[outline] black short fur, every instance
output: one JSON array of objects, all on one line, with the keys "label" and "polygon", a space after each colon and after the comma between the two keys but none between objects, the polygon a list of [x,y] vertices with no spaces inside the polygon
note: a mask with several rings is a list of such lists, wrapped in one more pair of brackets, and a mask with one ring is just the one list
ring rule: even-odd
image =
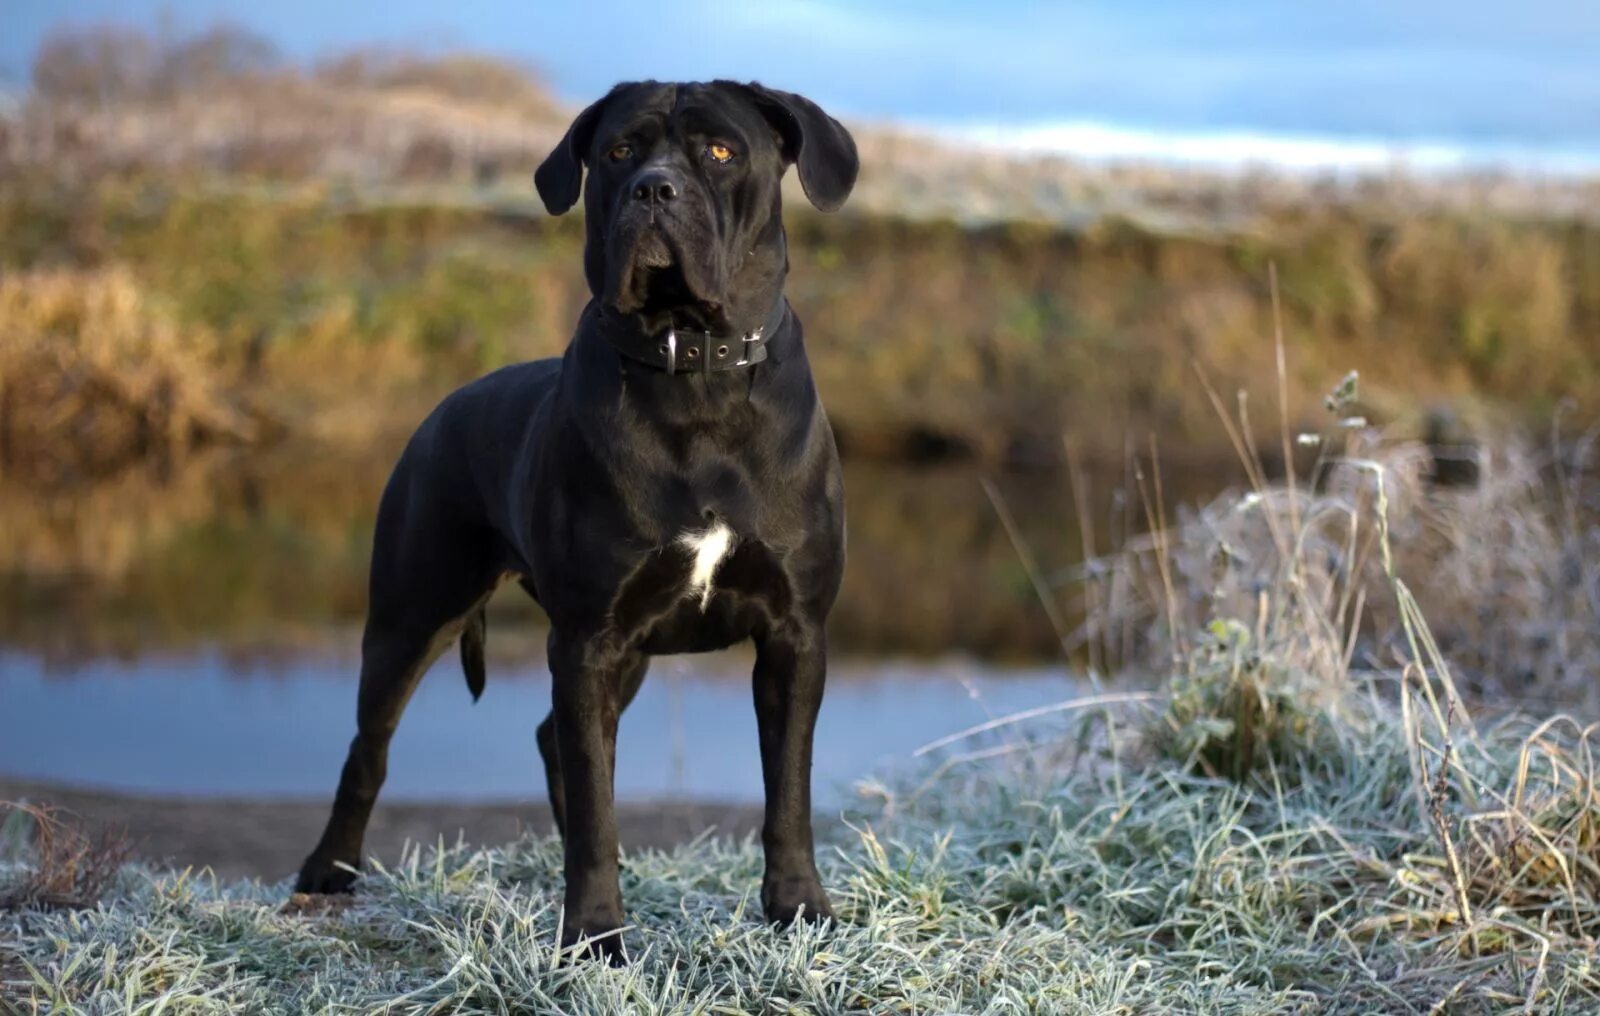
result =
[{"label": "black short fur", "polygon": [[[809,370],[800,325],[781,292],[788,265],[778,183],[792,164],[810,201],[826,211],[842,205],[854,183],[858,161],[850,135],[810,101],[754,84],[621,84],[580,114],[534,178],[549,211],[558,215],[586,197],[585,273],[593,294],[564,357],[505,367],[453,393],[423,422],[400,457],[379,504],[356,727],[327,829],[298,876],[301,892],[349,890],[367,821],[384,777],[388,744],[409,697],[429,664],[458,636],[469,689],[483,692],[484,602],[502,580],[514,576],[549,614],[553,709],[536,730],[552,804],[565,841],[565,943],[607,935],[623,925],[612,790],[617,719],[643,681],[649,655],[715,650],[752,638],[757,652],[753,684],[766,796],[762,901],[769,920],[819,919],[831,913],[813,859],[810,795],[812,737],[826,670],[825,622],[841,580],[845,550],[843,488],[835,445]],[[726,372],[670,374],[620,355],[619,347],[678,326],[740,336],[766,323],[766,361]],[[686,587],[694,559],[680,537],[726,525],[734,536],[705,602]],[[611,960],[621,958],[620,939],[614,934],[588,947]]]}]

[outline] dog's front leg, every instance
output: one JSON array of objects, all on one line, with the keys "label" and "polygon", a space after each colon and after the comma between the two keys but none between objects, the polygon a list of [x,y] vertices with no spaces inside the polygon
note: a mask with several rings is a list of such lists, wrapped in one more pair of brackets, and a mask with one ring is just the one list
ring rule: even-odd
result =
[{"label": "dog's front leg", "polygon": [[794,621],[779,626],[757,638],[757,656],[753,681],[766,795],[763,834],[765,869],[761,897],[767,920],[786,925],[798,919],[815,922],[832,915],[831,908],[815,867],[810,796],[813,735],[825,683],[826,641],[822,623]]},{"label": "dog's front leg", "polygon": [[636,667],[633,653],[609,647],[601,638],[571,639],[553,631],[548,647],[553,681],[553,711],[565,804],[564,843],[565,879],[565,909],[562,946],[570,946],[589,938],[588,952],[613,964],[625,959],[620,934],[623,918],[619,878],[619,849],[613,799],[615,750],[622,678]]}]

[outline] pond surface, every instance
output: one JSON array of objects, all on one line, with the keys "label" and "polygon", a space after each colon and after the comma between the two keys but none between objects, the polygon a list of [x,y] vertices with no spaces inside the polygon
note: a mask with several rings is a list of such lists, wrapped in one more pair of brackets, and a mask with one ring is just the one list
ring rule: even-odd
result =
[{"label": "pond surface", "polygon": [[[323,796],[330,795],[353,727],[359,632],[374,511],[394,449],[353,457],[289,448],[251,456],[215,457],[84,482],[0,488],[0,775],[172,795]],[[1077,695],[1057,634],[977,469],[959,464],[917,469],[865,461],[846,465],[850,560],[829,630],[835,657],[818,732],[815,776],[820,796],[905,757],[919,745],[992,716]],[[395,798],[488,799],[543,794],[533,731],[550,702],[540,614],[512,583],[489,606],[489,691],[473,706],[452,651],[420,688],[396,739],[387,794]],[[677,796],[757,801],[761,784],[746,652],[660,661],[621,725],[618,789],[623,798]],[[1022,541],[1047,580],[1080,560],[1082,534],[1069,478],[1058,472],[991,477]],[[1139,528],[1123,473],[1089,473],[1083,502],[1098,506],[1088,524],[1102,544]],[[1215,494],[1231,475],[1198,467],[1166,474],[1169,498]],[[1075,591],[1063,583],[1050,591],[1070,623]]]},{"label": "pond surface", "polygon": [[[241,668],[217,653],[88,663],[68,674],[52,673],[36,655],[0,653],[0,701],[5,702],[7,735],[0,739],[0,774],[91,788],[169,795],[241,798],[330,797],[354,727],[355,673],[354,660],[306,659]],[[1001,670],[952,661],[910,664],[843,660],[833,666],[816,736],[814,779],[819,807],[839,800],[854,779],[906,762],[921,744],[1000,715],[1072,697],[1083,691],[1060,667]],[[739,802],[761,801],[761,773],[746,654],[660,659],[620,724],[616,783],[619,799],[694,798]],[[532,734],[550,706],[550,679],[543,665],[513,669],[493,665],[483,700],[473,704],[454,658],[436,663],[410,704],[392,747],[385,799],[484,801],[544,796],[543,770]]]},{"label": "pond surface", "polygon": [[[91,482],[44,485],[0,477],[0,648],[24,648],[63,663],[219,646],[231,653],[275,655],[308,643],[320,645],[329,626],[359,625],[364,615],[367,571],[376,503],[397,451],[386,446],[360,456],[300,448],[231,457],[219,455],[167,468],[132,471]],[[1056,659],[1060,642],[975,466],[959,463],[923,468],[858,460],[846,464],[849,554],[843,588],[830,621],[830,644],[850,655],[942,655],[953,652],[1013,661]],[[1018,535],[1047,577],[1081,561],[1082,531],[1072,483],[1064,473],[1040,471],[988,476],[1016,524]],[[1082,501],[1092,507],[1088,528],[1100,553],[1127,533],[1144,530],[1143,508],[1122,470],[1098,470],[1083,477]],[[1163,467],[1168,507],[1213,496],[1238,478],[1227,468]],[[512,585],[492,606],[491,647],[501,620],[539,623],[537,609]],[[1069,615],[1076,590],[1061,583],[1056,591]]]}]

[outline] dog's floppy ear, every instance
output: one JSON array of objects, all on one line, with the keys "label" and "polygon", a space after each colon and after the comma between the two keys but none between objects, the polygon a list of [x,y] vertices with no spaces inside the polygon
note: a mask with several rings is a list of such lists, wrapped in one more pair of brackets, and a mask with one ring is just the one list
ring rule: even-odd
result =
[{"label": "dog's floppy ear", "polygon": [[859,163],[855,142],[848,131],[813,102],[799,95],[751,83],[743,86],[782,139],[785,159],[796,164],[804,193],[815,207],[826,212],[837,211],[849,195],[857,178]]},{"label": "dog's floppy ear", "polygon": [[594,132],[605,106],[624,86],[618,85],[607,94],[582,111],[573,122],[563,138],[535,171],[534,180],[538,192],[548,212],[552,215],[560,215],[569,210],[580,198],[584,162],[593,139]]}]

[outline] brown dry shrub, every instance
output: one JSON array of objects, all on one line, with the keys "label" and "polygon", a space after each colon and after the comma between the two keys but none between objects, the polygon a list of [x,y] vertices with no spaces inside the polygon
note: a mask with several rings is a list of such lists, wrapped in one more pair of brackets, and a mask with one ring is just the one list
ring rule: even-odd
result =
[{"label": "brown dry shrub", "polygon": [[74,814],[53,805],[0,801],[0,811],[19,817],[31,827],[30,856],[20,875],[0,884],[0,909],[41,908],[81,909],[96,905],[131,854],[131,845],[123,829],[105,826],[92,833]]},{"label": "brown dry shrub", "polygon": [[[1576,941],[1592,952],[1600,935],[1600,770],[1594,725],[1582,725],[1566,715],[1537,724],[1524,738],[1510,774],[1470,780],[1458,770],[1447,795],[1476,805],[1459,810],[1452,827],[1461,880],[1480,919],[1478,948],[1499,949],[1536,929],[1555,941]],[[1423,862],[1411,867],[1415,877],[1406,880],[1419,902],[1419,914],[1448,913],[1459,904],[1444,867]]]},{"label": "brown dry shrub", "polygon": [[26,477],[99,476],[128,462],[156,456],[175,460],[208,443],[253,441],[262,436],[262,418],[232,391],[212,334],[202,329],[178,327],[162,305],[146,296],[130,273],[122,268],[24,271],[0,278],[0,462]]}]

